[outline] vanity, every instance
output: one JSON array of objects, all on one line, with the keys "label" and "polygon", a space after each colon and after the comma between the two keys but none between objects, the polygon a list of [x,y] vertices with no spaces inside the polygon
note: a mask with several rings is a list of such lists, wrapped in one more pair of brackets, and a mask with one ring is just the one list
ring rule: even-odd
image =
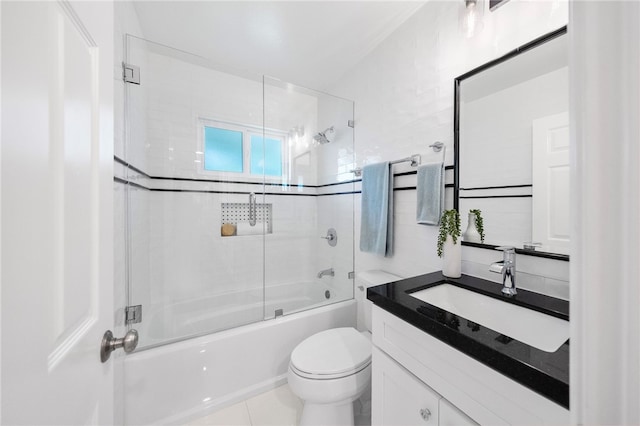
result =
[{"label": "vanity", "polygon": [[480,210],[484,219],[484,236],[463,235],[462,245],[479,249],[505,249],[505,259],[485,268],[478,261],[467,269],[481,275],[493,271],[509,277],[513,288],[472,276],[450,279],[436,272],[367,289],[367,297],[372,303],[372,425],[448,425],[569,424],[569,302],[520,288],[515,292],[515,255],[524,256],[529,280],[540,272],[541,280],[546,280],[544,267],[537,268],[531,257],[542,257],[557,262],[569,261],[569,222],[568,53],[565,27],[543,36],[454,79],[454,206],[463,220],[474,211]]},{"label": "vanity", "polygon": [[372,425],[392,425],[555,424],[569,424],[569,302],[520,289],[515,297],[505,297],[496,283],[465,275],[458,279],[447,278],[437,272],[369,288],[366,297],[373,303],[372,404]]}]

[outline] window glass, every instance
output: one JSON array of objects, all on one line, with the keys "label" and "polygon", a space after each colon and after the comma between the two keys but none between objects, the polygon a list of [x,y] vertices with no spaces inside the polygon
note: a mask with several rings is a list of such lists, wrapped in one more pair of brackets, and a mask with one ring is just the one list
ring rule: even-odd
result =
[{"label": "window glass", "polygon": [[204,126],[204,170],[231,172],[243,172],[243,132],[213,127]]},{"label": "window glass", "polygon": [[257,174],[271,176],[282,176],[282,140],[277,138],[269,137],[264,138],[259,135],[251,135],[251,165],[250,169],[252,174]]}]

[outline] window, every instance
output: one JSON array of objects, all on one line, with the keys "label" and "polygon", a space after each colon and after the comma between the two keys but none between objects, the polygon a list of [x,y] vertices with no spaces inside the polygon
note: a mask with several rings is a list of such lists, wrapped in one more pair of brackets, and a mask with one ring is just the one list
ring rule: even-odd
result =
[{"label": "window", "polygon": [[205,170],[215,171],[236,172],[243,173],[243,132],[205,126],[204,131],[204,166]]},{"label": "window", "polygon": [[282,176],[282,140],[274,138],[268,137],[264,139],[261,135],[251,135],[251,174],[255,174],[271,176]]},{"label": "window", "polygon": [[214,172],[229,172],[252,175],[279,177],[283,175],[283,153],[284,133],[281,135],[276,132],[270,132],[263,135],[262,129],[256,127],[233,125],[217,122],[205,121],[203,133],[204,170]]}]

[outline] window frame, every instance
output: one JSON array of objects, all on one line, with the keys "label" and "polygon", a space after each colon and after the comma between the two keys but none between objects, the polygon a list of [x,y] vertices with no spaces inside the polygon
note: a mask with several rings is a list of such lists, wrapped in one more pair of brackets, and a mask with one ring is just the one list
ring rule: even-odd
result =
[{"label": "window frame", "polygon": [[[198,172],[203,175],[231,180],[241,178],[244,180],[256,180],[268,182],[278,182],[285,181],[288,174],[286,156],[288,155],[287,144],[287,139],[288,133],[275,129],[264,129],[260,126],[245,124],[235,123],[219,120],[200,117],[198,120],[198,149],[200,160]],[[209,127],[240,132],[242,133],[242,151],[243,155],[242,162],[242,172],[211,170],[205,169],[205,127]],[[281,141],[281,170],[282,174],[278,176],[262,174],[251,174],[251,135],[272,139],[277,139]]]}]

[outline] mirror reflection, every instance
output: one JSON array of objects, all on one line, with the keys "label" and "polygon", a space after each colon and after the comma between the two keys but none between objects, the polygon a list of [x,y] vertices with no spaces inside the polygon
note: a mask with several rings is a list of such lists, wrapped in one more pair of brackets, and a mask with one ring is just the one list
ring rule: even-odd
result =
[{"label": "mirror reflection", "polygon": [[511,245],[518,248],[560,254],[569,254],[569,169],[568,58],[566,29],[562,29],[491,63],[470,72],[456,79],[457,93],[457,166],[459,175],[456,183],[457,203],[461,216],[463,232],[467,229],[470,209],[479,209],[482,213],[486,245]]}]

